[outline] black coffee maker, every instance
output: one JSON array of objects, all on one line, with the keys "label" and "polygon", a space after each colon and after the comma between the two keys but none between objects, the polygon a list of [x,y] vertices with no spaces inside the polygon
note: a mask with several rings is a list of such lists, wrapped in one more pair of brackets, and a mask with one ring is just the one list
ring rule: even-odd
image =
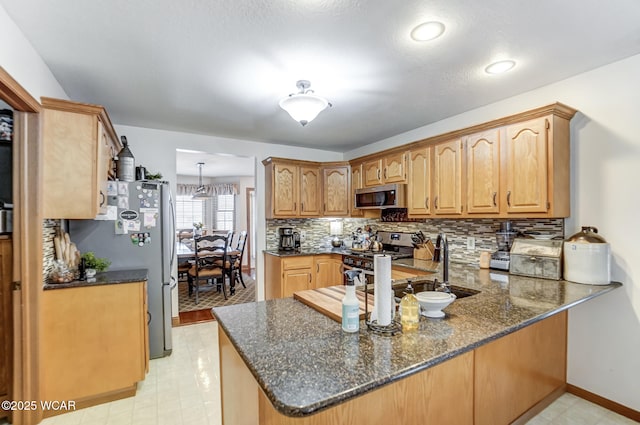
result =
[{"label": "black coffee maker", "polygon": [[295,250],[300,248],[300,240],[299,235],[296,231],[295,233],[293,228],[289,227],[282,227],[278,229],[279,233],[279,250],[286,251],[290,251]]}]

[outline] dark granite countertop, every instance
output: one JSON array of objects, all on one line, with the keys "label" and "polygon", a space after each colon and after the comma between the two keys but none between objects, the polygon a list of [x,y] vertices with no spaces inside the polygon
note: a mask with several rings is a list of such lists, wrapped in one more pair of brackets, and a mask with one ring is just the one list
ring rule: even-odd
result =
[{"label": "dark granite countertop", "polygon": [[478,294],[457,300],[445,309],[446,316],[442,319],[432,319],[421,317],[418,331],[389,337],[372,334],[361,321],[359,333],[349,334],[342,332],[340,324],[292,298],[281,299],[214,308],[213,313],[264,392],[278,411],[289,416],[305,416],[346,401],[359,395],[423,370],[597,296],[604,294],[620,286],[617,282],[604,286],[594,286],[560,281],[521,277],[465,265],[451,264],[450,281],[453,285],[480,290]]},{"label": "dark granite countertop", "polygon": [[316,255],[327,254],[348,255],[352,253],[348,249],[338,248],[318,248],[316,249],[305,249],[288,251],[274,250],[264,250],[263,252],[266,254],[281,257],[303,256]]},{"label": "dark granite countertop", "polygon": [[130,269],[128,270],[118,270],[108,271],[96,274],[95,278],[83,281],[74,281],[63,283],[54,283],[44,284],[43,290],[46,290],[95,286],[126,283],[144,281],[148,279],[148,269]]}]

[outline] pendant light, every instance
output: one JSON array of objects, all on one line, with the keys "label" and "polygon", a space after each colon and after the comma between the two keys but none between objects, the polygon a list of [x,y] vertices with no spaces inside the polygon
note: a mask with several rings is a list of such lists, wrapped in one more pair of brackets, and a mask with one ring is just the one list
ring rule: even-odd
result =
[{"label": "pendant light", "polygon": [[192,196],[192,199],[206,199],[211,197],[207,194],[207,193],[205,188],[202,182],[202,168],[205,164],[203,162],[199,162],[197,163],[199,170],[199,181],[198,186],[196,190]]},{"label": "pendant light", "polygon": [[299,93],[293,93],[279,101],[279,106],[290,114],[290,116],[304,126],[316,118],[319,113],[328,107],[333,106],[327,100],[314,94],[313,90],[309,89],[311,83],[307,80],[298,80],[295,86],[299,89]]}]

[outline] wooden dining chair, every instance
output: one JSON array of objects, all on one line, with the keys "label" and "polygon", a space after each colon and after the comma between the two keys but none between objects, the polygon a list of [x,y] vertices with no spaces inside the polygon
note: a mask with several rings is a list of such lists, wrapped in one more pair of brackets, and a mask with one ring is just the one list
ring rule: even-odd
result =
[{"label": "wooden dining chair", "polygon": [[217,234],[198,237],[194,239],[195,245],[194,253],[195,255],[195,261],[188,273],[189,291],[189,297],[195,292],[195,303],[199,304],[199,293],[201,288],[202,282],[206,283],[210,289],[221,288],[225,300],[227,299],[225,279],[229,274],[227,267],[228,260],[227,256],[233,233],[231,231],[226,234]]},{"label": "wooden dining chair", "polygon": [[246,244],[247,235],[247,231],[241,231],[238,237],[236,246],[234,250],[240,253],[235,257],[231,263],[230,274],[231,272],[231,279],[235,279],[234,282],[239,281],[245,289],[246,285],[243,279],[242,272],[242,261]]}]

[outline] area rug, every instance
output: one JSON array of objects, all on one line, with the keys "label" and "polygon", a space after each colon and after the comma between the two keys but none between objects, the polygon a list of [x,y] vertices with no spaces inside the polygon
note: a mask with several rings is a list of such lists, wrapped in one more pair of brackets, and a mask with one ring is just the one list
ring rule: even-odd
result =
[{"label": "area rug", "polygon": [[251,302],[255,301],[255,280],[246,274],[243,274],[244,281],[247,287],[245,289],[240,283],[236,283],[236,291],[234,295],[229,295],[227,288],[227,300],[225,300],[223,294],[214,290],[199,291],[199,302],[196,306],[195,299],[195,295],[189,297],[188,292],[188,285],[186,281],[180,281],[178,285],[179,301],[179,312],[184,312],[208,309],[215,307]]}]

